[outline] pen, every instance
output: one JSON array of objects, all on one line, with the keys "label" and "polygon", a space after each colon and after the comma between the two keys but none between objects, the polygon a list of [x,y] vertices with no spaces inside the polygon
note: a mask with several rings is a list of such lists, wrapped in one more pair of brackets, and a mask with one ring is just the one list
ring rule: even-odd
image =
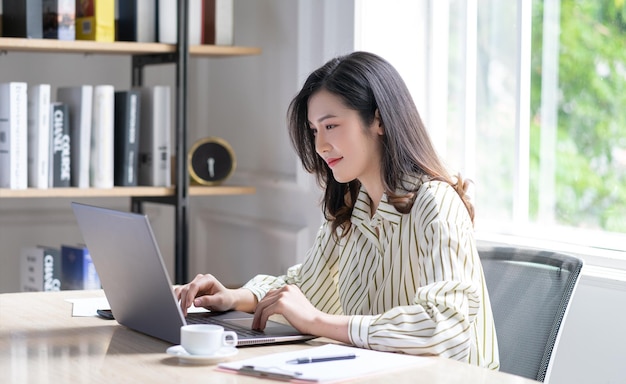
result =
[{"label": "pen", "polygon": [[349,354],[347,355],[328,356],[314,357],[303,357],[287,361],[288,364],[302,364],[322,362],[351,359],[357,358],[355,354]]},{"label": "pen", "polygon": [[300,372],[293,372],[285,370],[275,367],[257,367],[250,365],[245,365],[236,371],[239,373],[250,376],[279,380],[284,381],[290,381],[297,378],[303,374]]}]

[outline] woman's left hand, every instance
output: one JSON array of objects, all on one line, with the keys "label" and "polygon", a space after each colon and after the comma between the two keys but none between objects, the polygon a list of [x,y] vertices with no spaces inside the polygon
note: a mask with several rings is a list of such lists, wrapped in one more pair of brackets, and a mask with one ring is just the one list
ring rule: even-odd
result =
[{"label": "woman's left hand", "polygon": [[271,315],[277,314],[281,315],[293,326],[301,332],[309,334],[314,334],[314,325],[316,321],[323,313],[313,306],[298,287],[294,285],[284,285],[286,286],[268,292],[262,300],[256,306],[252,328],[255,329],[264,329],[267,321]]}]

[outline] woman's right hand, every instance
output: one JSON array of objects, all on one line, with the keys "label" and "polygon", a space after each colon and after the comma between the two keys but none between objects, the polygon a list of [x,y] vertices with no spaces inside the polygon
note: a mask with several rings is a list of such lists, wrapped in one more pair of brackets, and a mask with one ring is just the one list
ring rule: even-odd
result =
[{"label": "woman's right hand", "polygon": [[197,307],[203,307],[212,311],[226,311],[236,309],[252,312],[256,306],[256,296],[250,291],[246,289],[229,289],[225,287],[211,274],[199,274],[189,283],[175,288],[175,295],[180,301],[180,305],[184,316],[187,316],[187,310],[192,304]]}]

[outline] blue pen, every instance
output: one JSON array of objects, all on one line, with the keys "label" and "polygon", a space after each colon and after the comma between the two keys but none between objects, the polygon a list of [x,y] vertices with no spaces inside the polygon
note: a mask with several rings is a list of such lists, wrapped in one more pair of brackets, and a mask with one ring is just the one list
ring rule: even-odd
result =
[{"label": "blue pen", "polygon": [[322,362],[351,359],[357,358],[355,354],[349,354],[347,355],[328,356],[314,357],[303,357],[287,361],[288,364],[302,364]]}]

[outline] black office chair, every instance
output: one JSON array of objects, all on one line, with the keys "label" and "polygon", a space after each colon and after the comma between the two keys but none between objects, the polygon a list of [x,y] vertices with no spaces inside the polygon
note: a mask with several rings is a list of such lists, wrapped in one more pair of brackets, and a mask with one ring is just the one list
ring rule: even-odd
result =
[{"label": "black office chair", "polygon": [[484,242],[478,242],[478,250],[482,264],[491,302],[499,348],[501,371],[521,376],[543,382],[550,370],[553,352],[558,341],[560,330],[584,262],[577,257],[549,251]]}]

